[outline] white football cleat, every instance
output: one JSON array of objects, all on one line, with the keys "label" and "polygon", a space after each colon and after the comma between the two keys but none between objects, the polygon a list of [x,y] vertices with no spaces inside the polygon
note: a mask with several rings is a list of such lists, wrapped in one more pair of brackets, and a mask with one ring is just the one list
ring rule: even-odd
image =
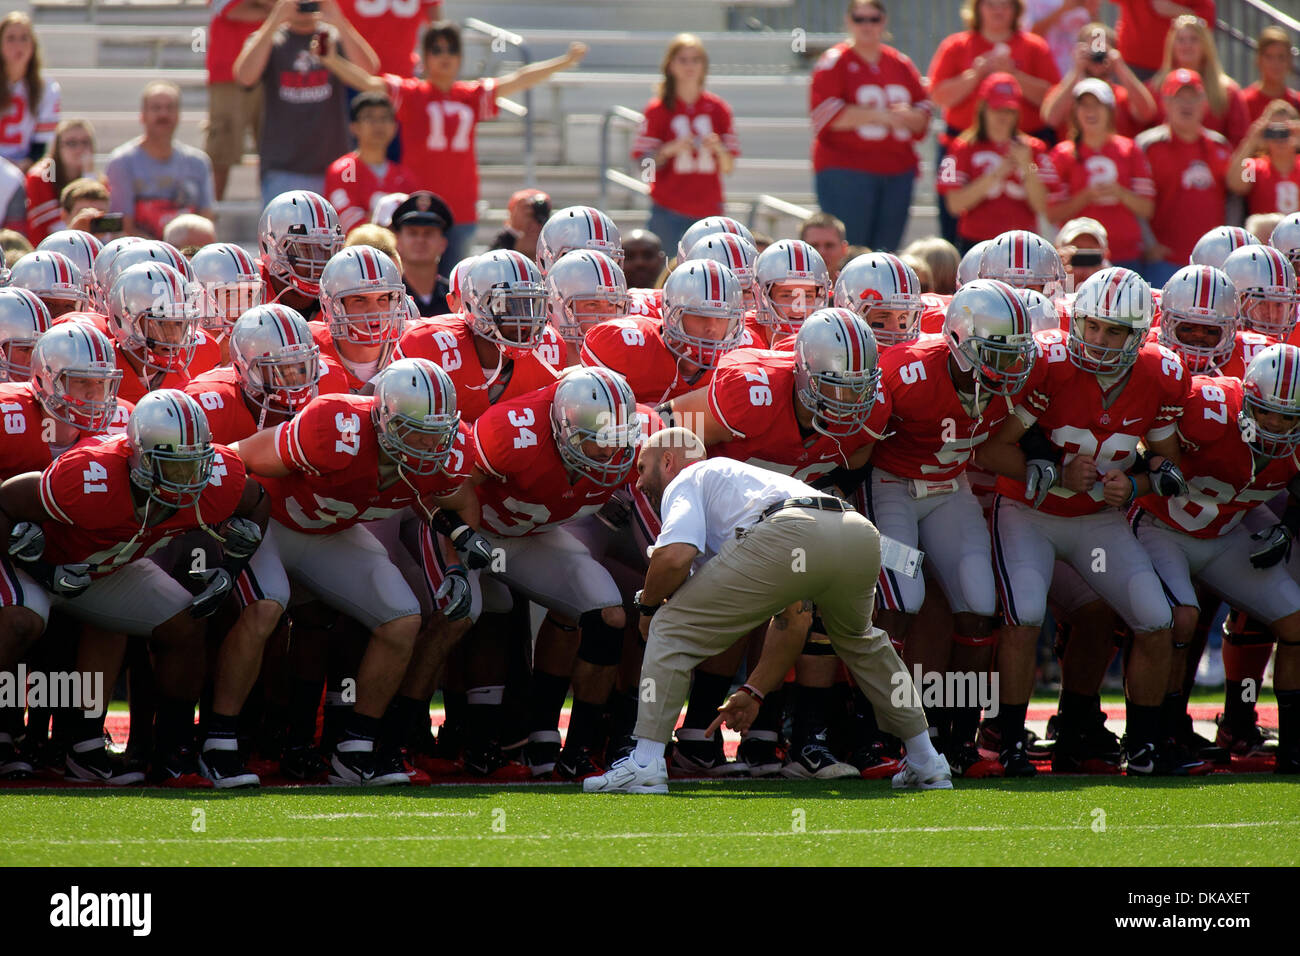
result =
[{"label": "white football cleat", "polygon": [[665,760],[659,756],[649,767],[643,767],[636,762],[634,755],[628,755],[612,764],[606,773],[583,780],[583,791],[587,793],[619,793],[668,794],[668,774]]},{"label": "white football cleat", "polygon": [[892,788],[897,789],[918,789],[922,790],[939,789],[953,789],[951,771],[948,762],[942,754],[938,754],[936,761],[917,767],[906,756],[901,763],[902,769],[892,777]]}]

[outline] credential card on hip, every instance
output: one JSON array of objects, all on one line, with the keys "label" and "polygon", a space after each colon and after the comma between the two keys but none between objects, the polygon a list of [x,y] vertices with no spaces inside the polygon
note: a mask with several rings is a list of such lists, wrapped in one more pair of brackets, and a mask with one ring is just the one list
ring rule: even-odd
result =
[{"label": "credential card on hip", "polygon": [[895,572],[903,574],[911,578],[916,578],[920,572],[925,553],[896,540],[880,534],[881,562],[882,567]]}]

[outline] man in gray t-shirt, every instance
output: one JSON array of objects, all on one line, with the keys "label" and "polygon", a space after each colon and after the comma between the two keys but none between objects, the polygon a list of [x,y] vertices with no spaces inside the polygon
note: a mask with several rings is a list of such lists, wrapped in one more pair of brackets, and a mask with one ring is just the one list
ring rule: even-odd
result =
[{"label": "man in gray t-shirt", "polygon": [[295,188],[324,193],[324,174],[330,162],[350,149],[346,86],[321,60],[321,44],[336,45],[342,56],[366,69],[378,69],[378,60],[372,49],[342,14],[335,0],[321,0],[319,11],[301,13],[295,0],[279,0],[262,26],[249,38],[232,68],[236,82],[246,86],[263,85],[264,105],[260,146],[260,167],[264,205],[281,193]]},{"label": "man in gray t-shirt", "polygon": [[158,82],[147,85],[142,95],[141,118],[144,135],[113,150],[104,169],[110,193],[110,211],[124,214],[123,234],[161,239],[167,222],[183,213],[195,213],[212,219],[213,187],[210,160],[204,152],[173,139],[180,115],[180,91],[173,83]]}]

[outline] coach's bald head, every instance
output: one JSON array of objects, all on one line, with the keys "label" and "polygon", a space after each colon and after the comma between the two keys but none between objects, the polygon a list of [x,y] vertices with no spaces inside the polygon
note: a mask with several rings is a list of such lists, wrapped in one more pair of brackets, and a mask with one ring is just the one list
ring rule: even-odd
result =
[{"label": "coach's bald head", "polygon": [[704,460],[707,455],[704,443],[694,432],[682,427],[674,427],[661,430],[651,434],[641,448],[637,463],[638,477],[637,485],[646,495],[658,512],[665,487],[684,469],[695,462]]}]

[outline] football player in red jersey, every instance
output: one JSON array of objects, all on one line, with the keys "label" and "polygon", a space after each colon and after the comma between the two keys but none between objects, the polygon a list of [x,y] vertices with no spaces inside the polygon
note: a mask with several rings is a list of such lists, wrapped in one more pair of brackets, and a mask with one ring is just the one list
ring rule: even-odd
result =
[{"label": "football player in red jersey", "polygon": [[393,356],[397,341],[401,337],[407,315],[404,289],[399,268],[386,254],[369,246],[359,245],[343,249],[332,257],[321,272],[319,284],[321,319],[310,323],[312,335],[327,364],[341,371],[347,382],[347,390],[355,394],[384,369]]},{"label": "football player in red jersey", "polygon": [[1241,348],[1236,298],[1232,282],[1223,271],[1209,266],[1189,265],[1178,270],[1161,291],[1161,309],[1160,324],[1148,337],[1179,356],[1185,369],[1193,374],[1231,374],[1225,369],[1235,351]]},{"label": "football player in red jersey", "polygon": [[565,253],[551,265],[545,277],[551,325],[563,340],[566,347],[566,367],[580,364],[580,354],[586,333],[598,323],[628,315],[630,304],[626,280],[620,266],[601,251],[581,249]]},{"label": "football player in red jersey", "polygon": [[764,333],[761,339],[765,346],[780,349],[793,344],[793,337],[804,320],[813,313],[829,305],[832,285],[826,265],[819,253],[808,243],[795,239],[783,239],[773,243],[758,256],[754,266],[754,289],[757,321]]},{"label": "football player in red jersey", "polygon": [[978,278],[996,280],[1018,289],[1031,289],[1055,299],[1065,294],[1066,273],[1059,254],[1051,243],[1035,233],[1022,230],[1011,230],[1000,234],[990,241],[980,256]]},{"label": "football player in red jersey", "polygon": [[24,288],[0,287],[0,382],[26,382],[31,376],[31,355],[37,338],[50,327],[51,317],[43,301],[34,293]]},{"label": "football player in red jersey", "polygon": [[[1293,489],[1300,466],[1294,455],[1300,443],[1300,348],[1274,344],[1255,357],[1242,380],[1230,377],[1196,376],[1176,432],[1182,451],[1180,466],[1187,480],[1187,493],[1170,499],[1151,494],[1138,499],[1128,514],[1135,534],[1146,549],[1174,607],[1174,654],[1166,700],[1166,734],[1179,740],[1191,735],[1185,686],[1187,648],[1193,641],[1200,606],[1193,579],[1232,605],[1265,623],[1278,643],[1275,686],[1280,708],[1290,708],[1282,723],[1289,731],[1281,739],[1276,772],[1300,773],[1300,741],[1293,723],[1300,698],[1300,587],[1282,564],[1300,521],[1300,498]],[[1281,523],[1249,512],[1276,497],[1285,490],[1292,491]]]},{"label": "football player in red jersey", "polygon": [[[573,371],[551,386],[490,408],[475,422],[473,484],[480,504],[483,532],[500,563],[494,560],[490,573],[551,611],[537,641],[526,761],[537,775],[552,768],[560,778],[574,780],[599,772],[592,760],[603,709],[614,682],[626,620],[618,587],[608,572],[563,525],[599,511],[620,487],[632,480],[636,448],[645,423],[655,420],[650,408],[637,405],[626,380],[605,368]],[[423,528],[425,565],[431,591],[440,587],[445,572],[431,548],[431,531]],[[571,679],[574,687],[574,705],[565,748],[560,752],[557,731],[559,714]],[[578,629],[577,661],[569,644],[546,631]],[[490,745],[490,740],[470,740],[466,748],[466,766],[482,758],[473,751]],[[472,617],[478,613],[481,578],[472,576],[476,600]],[[491,733],[491,727],[477,726],[476,733]]]},{"label": "football player in red jersey", "polygon": [[538,235],[536,250],[536,263],[543,276],[548,275],[550,269],[562,256],[572,251],[584,249],[601,252],[621,266],[624,256],[619,229],[606,214],[591,206],[571,206],[555,211],[544,223]]},{"label": "football player in red jersey", "polygon": [[[888,394],[880,389],[876,343],[867,322],[848,309],[830,308],[813,313],[800,326],[791,352],[740,348],[725,355],[708,386],[672,400],[663,408],[664,417],[693,430],[714,455],[728,457],[810,481],[826,478],[834,469],[856,470],[865,466],[891,415]],[[825,744],[830,689],[838,664],[821,634],[811,637],[797,668],[798,694],[792,761],[781,771],[786,775],[825,779],[858,774],[858,770],[835,759]],[[701,732],[712,722],[711,708],[696,704],[694,693],[685,724],[678,736],[683,755],[701,764],[714,743]],[[737,759],[746,766],[768,766],[775,739],[767,737],[778,728],[762,724]],[[720,667],[706,666],[697,676],[718,671],[725,682],[713,691],[725,698],[741,649],[719,656]],[[892,765],[881,768],[883,774],[898,769]]]},{"label": "football player in red jersey", "polygon": [[243,248],[233,243],[213,243],[199,249],[189,261],[196,281],[203,289],[200,311],[201,327],[217,342],[219,349],[219,366],[230,364],[229,336],[235,322],[243,313],[264,303],[266,295],[266,287],[256,262]]},{"label": "football player in red jersey", "polygon": [[[42,585],[50,602],[93,626],[153,638],[154,669],[159,691],[154,776],[167,786],[202,786],[193,747],[193,712],[203,680],[200,619],[214,611],[260,542],[269,507],[257,482],[248,480],[241,462],[230,450],[212,443],[201,408],[178,390],[162,389],[141,399],[132,414],[126,435],[82,443],[59,457],[42,472],[13,477],[0,486],[0,523],[10,539],[10,551]],[[223,541],[222,566],[192,575],[204,588],[197,597],[146,557],[176,538],[199,528]],[[85,719],[66,758],[69,778],[116,784],[139,782],[140,774],[120,773],[108,759],[102,734],[105,712]],[[107,687],[114,682],[120,657],[104,677]],[[111,378],[105,359],[99,394]]]},{"label": "football player in red jersey", "polygon": [[[403,573],[366,525],[399,514],[410,506],[429,518],[437,508],[450,509],[477,524],[477,501],[464,483],[473,464],[468,427],[461,422],[451,381],[440,368],[422,359],[392,363],[375,381],[373,396],[325,395],[312,400],[295,418],[236,443],[235,449],[270,490],[272,521],[267,543],[277,551],[284,571],[331,607],[363,623],[372,632],[357,674],[356,700],[342,736],[330,758],[330,782],[345,785],[410,783],[394,740],[375,750],[381,720],[401,685],[421,622],[421,605]],[[435,596],[451,619],[469,611],[469,589],[463,573],[450,575]],[[451,544],[440,540],[445,562],[459,569]]]},{"label": "football player in red jersey", "polygon": [[[1134,272],[1111,267],[1088,279],[1076,293],[1071,330],[1038,333],[1043,372],[996,435],[976,450],[976,461],[999,475],[992,517],[995,570],[1006,623],[999,637],[1001,762],[1008,776],[1031,776],[1036,772],[1025,751],[1024,715],[1033,683],[1034,649],[1045,612],[1054,559],[1064,559],[1129,624],[1134,634],[1127,672],[1127,770],[1129,774],[1186,773],[1190,766],[1175,749],[1164,746],[1160,715],[1169,668],[1171,612],[1150,561],[1115,509],[1150,491],[1167,497],[1185,492],[1186,484],[1177,466],[1179,451],[1175,430],[1190,384],[1178,356],[1154,343],[1143,344],[1153,312],[1150,290]],[[1060,717],[1061,735],[1076,734],[1093,722],[1101,672],[1084,676],[1070,663],[1094,650],[1072,640],[1067,647]],[[1063,458],[1029,458],[1017,444],[1036,423],[1050,448],[1042,453]]]},{"label": "football player in red jersey", "polygon": [[[1236,306],[1240,325],[1274,342],[1288,342],[1294,337],[1300,294],[1297,290],[1294,268],[1284,253],[1268,245],[1252,246],[1232,251],[1224,261],[1223,270],[1233,285],[1236,295]],[[1244,366],[1248,366],[1255,354],[1243,355]]]},{"label": "football player in red jersey", "polygon": [[730,269],[713,260],[688,260],[679,265],[670,275],[664,287],[662,324],[649,318],[632,317],[605,322],[589,330],[580,355],[584,366],[602,366],[618,372],[628,380],[639,402],[656,405],[704,385],[724,353],[740,345],[744,329],[740,284]]},{"label": "football player in red jersey", "polygon": [[[892,415],[884,427],[890,438],[878,446],[862,491],[864,512],[883,533],[910,546],[921,547],[954,615],[952,628],[939,634],[913,625],[927,592],[924,577],[910,578],[885,570],[881,574],[878,624],[903,645],[905,661],[927,672],[987,673],[992,662],[996,597],[988,526],[965,472],[973,454],[1012,414],[1012,400],[1031,384],[1037,354],[1030,317],[1014,289],[998,280],[975,280],[958,289],[948,306],[944,335],[898,345],[881,358],[882,384],[892,400]],[[935,745],[947,756],[955,776],[1001,776],[1001,764],[981,758],[973,742],[979,721],[979,703],[947,701],[927,717],[940,735]]]},{"label": "football player in red jersey", "polygon": [[411,326],[399,341],[394,358],[419,357],[435,362],[453,379],[463,420],[473,423],[490,405],[547,386],[555,380],[564,355],[561,337],[547,322],[547,290],[537,267],[520,252],[497,250],[472,259],[459,278],[464,311],[430,319]]},{"label": "football player in red jersey", "polygon": [[201,340],[195,289],[172,267],[159,263],[141,264],[130,267],[117,277],[109,293],[109,324],[116,343],[117,364],[124,374],[118,393],[129,401],[138,402],[147,392],[160,388],[183,387],[189,380],[189,364]]},{"label": "football player in red jersey", "polygon": [[264,209],[258,223],[259,265],[265,284],[267,300],[288,305],[309,320],[314,319],[319,308],[320,280],[323,270],[332,257],[343,248],[345,239],[337,214],[332,205],[318,194],[305,190],[296,190],[276,196]]},{"label": "football player in red jersey", "polygon": [[897,344],[915,340],[920,333],[919,323],[922,307],[920,280],[913,269],[896,256],[889,253],[869,253],[855,258],[844,266],[835,282],[834,306],[848,309],[861,317],[871,328],[882,353]]},{"label": "football player in red jersey", "polygon": [[758,253],[753,244],[742,237],[724,233],[717,233],[703,238],[694,244],[688,252],[688,259],[713,259],[730,269],[739,282],[742,293],[742,303],[745,313],[746,331],[758,336],[757,340],[741,343],[747,347],[763,347],[762,329],[758,327],[754,312],[756,304],[753,286],[753,272]]}]

